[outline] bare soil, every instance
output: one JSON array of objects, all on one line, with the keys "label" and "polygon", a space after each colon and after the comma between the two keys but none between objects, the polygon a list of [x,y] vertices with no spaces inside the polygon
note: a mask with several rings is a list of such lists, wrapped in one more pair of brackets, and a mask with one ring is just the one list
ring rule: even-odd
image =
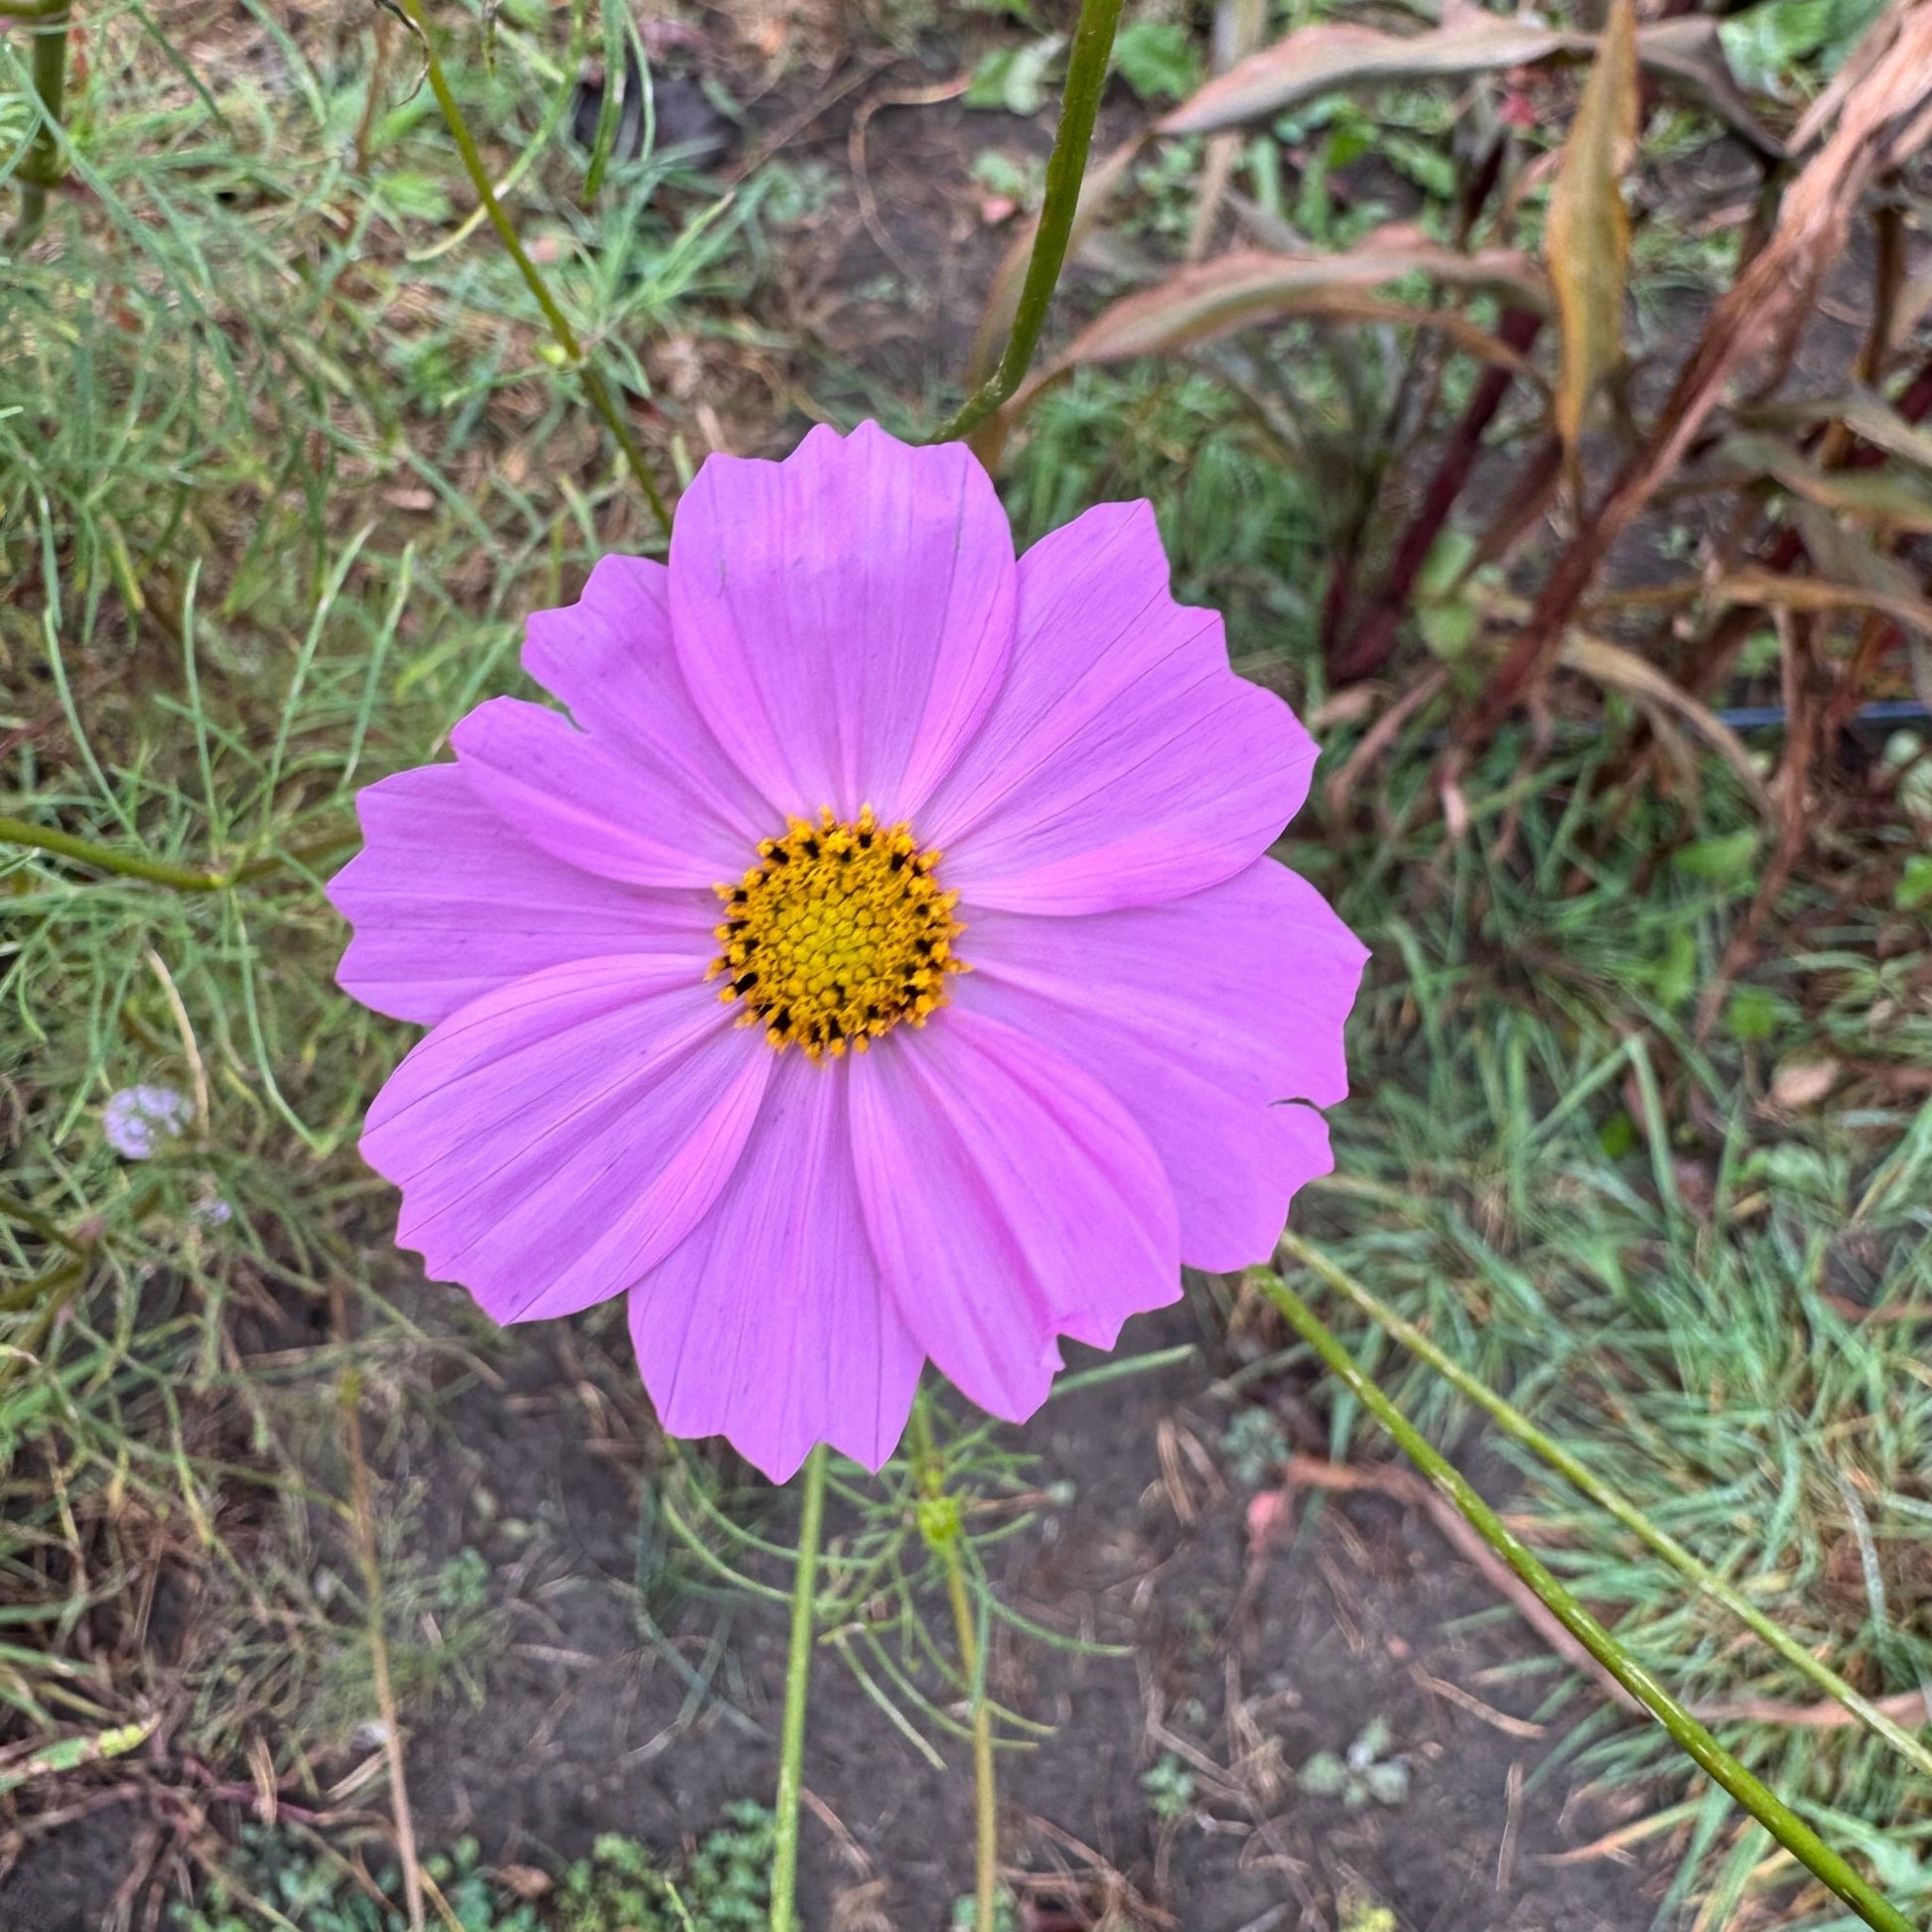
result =
[{"label": "bare soil", "polygon": [[[1023,1612],[1066,1632],[1132,1647],[1131,1658],[1087,1657],[1003,1637],[993,1664],[998,1695],[1058,1728],[1049,1744],[1003,1760],[1003,1852],[1030,1883],[1030,1928],[1172,1923],[1195,1932],[1333,1926],[1352,1900],[1383,1904],[1420,1932],[1641,1932],[1656,1909],[1643,1870],[1609,1856],[1565,1860],[1621,1821],[1576,1793],[1567,1769],[1539,1777],[1589,1694],[1538,1735],[1528,1722],[1535,1689],[1495,1681],[1503,1666],[1541,1654],[1538,1642],[1420,1514],[1375,1496],[1295,1497],[1258,1549],[1250,1517],[1275,1507],[1221,1472],[1213,1452],[1230,1411],[1201,1392],[1213,1365],[1202,1321],[1185,1306],[1132,1324],[1127,1350],[1200,1342],[1194,1362],[1058,1400],[1017,1439],[1072,1499],[1005,1548],[1002,1593]],[[659,1608],[659,1628],[694,1665],[723,1630],[730,1652],[702,1705],[639,1626],[633,1579],[650,1588],[657,1545],[639,1562],[639,1498],[648,1481],[651,1424],[641,1390],[624,1400],[625,1344],[608,1323],[517,1331],[501,1348],[502,1386],[453,1389],[407,1424],[382,1472],[386,1494],[420,1499],[409,1542],[431,1565],[473,1547],[487,1559],[501,1641],[486,1654],[473,1697],[452,1680],[411,1729],[406,1763],[418,1834],[428,1847],[474,1832],[491,1863],[552,1863],[585,1853],[600,1832],[621,1832],[667,1850],[717,1824],[731,1799],[769,1792],[786,1637],[781,1609],[686,1595]],[[853,1680],[828,1657],[815,1678],[807,1771],[816,1816],[806,1824],[804,1922],[938,1932],[970,1884],[971,1791],[963,1749],[937,1773],[893,1732]],[[97,1932],[145,1846],[139,1806],[121,1804],[40,1840],[0,1891],[4,1932]],[[1317,1751],[1342,1752],[1377,1718],[1411,1773],[1406,1801],[1357,1807],[1296,1794],[1292,1773]],[[1164,1754],[1193,1774],[1193,1802],[1163,1824],[1141,1781]],[[1258,1392],[1305,1441],[1314,1428],[1297,1385]],[[432,1322],[457,1290],[403,1291]],[[245,1808],[229,1803],[210,1822],[233,1831]]]}]

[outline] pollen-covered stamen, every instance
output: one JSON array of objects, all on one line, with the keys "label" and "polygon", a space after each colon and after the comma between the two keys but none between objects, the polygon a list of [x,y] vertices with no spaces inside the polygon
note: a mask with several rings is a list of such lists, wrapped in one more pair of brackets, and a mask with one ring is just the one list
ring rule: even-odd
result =
[{"label": "pollen-covered stamen", "polygon": [[906,824],[882,827],[869,805],[849,823],[823,808],[816,824],[793,818],[784,836],[759,843],[759,862],[737,883],[715,888],[726,906],[726,921],[716,929],[724,950],[708,971],[728,980],[720,998],[745,1004],[740,1025],[762,1024],[769,1043],[781,1050],[795,1041],[813,1061],[842,1054],[849,1043],[859,1051],[902,1020],[918,1026],[945,1001],[946,977],[965,968],[951,950],[963,926],[951,913],[958,896],[941,891],[933,876],[940,854],[921,851]]}]

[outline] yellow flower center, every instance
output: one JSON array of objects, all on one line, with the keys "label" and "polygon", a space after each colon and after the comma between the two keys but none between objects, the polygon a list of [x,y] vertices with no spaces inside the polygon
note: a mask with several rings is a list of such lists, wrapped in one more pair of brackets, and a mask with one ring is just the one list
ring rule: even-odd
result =
[{"label": "yellow flower center", "polygon": [[729,980],[720,998],[745,1004],[739,1025],[763,1024],[768,1042],[780,1051],[795,1041],[813,1061],[842,1055],[849,1043],[860,1051],[902,1020],[916,1027],[945,1002],[947,975],[965,969],[951,949],[963,927],[951,914],[958,895],[942,892],[933,876],[940,854],[921,850],[906,824],[881,827],[870,805],[853,822],[841,821],[826,807],[815,825],[793,818],[784,836],[759,843],[759,862],[737,883],[714,888],[727,906],[726,922],[715,929],[724,949],[708,971]]}]

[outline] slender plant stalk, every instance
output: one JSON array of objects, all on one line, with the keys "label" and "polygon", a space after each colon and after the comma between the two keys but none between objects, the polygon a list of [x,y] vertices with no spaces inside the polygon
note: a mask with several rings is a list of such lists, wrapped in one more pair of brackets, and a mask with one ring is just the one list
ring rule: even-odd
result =
[{"label": "slender plant stalk", "polygon": [[804,1464],[799,1535],[795,1564],[774,1824],[769,1920],[771,1932],[796,1932],[795,1897],[803,1751],[814,1629],[814,1606],[826,1477],[827,1450],[822,1443],[811,1449]]},{"label": "slender plant stalk", "polygon": [[[402,1864],[409,1932],[422,1932],[425,1923],[423,1883],[405,1775],[403,1739],[389,1666],[382,1603],[382,1581],[359,1415],[360,1373],[352,1369],[345,1375],[340,1394],[343,1425],[351,1473],[351,1513],[357,1557],[364,1584],[373,1686],[383,1729],[398,1858]],[[339,1290],[335,1298],[339,1333],[347,1339],[343,1298]]]},{"label": "slender plant stalk", "polygon": [[934,438],[935,443],[962,439],[1014,395],[1031,364],[1067,252],[1101,96],[1107,79],[1123,0],[1083,0],[1072,44],[1055,141],[1047,164],[1042,209],[1005,351],[995,369]]},{"label": "slender plant stalk", "polygon": [[23,248],[35,237],[45,218],[49,190],[60,177],[60,126],[64,105],[70,14],[64,0],[55,5],[6,7],[9,16],[39,20],[33,34],[32,80],[44,120],[18,172],[21,187],[21,198],[13,239],[15,249]]},{"label": "slender plant stalk", "polygon": [[961,1546],[962,1529],[957,1501],[946,1491],[943,1468],[934,1444],[925,1392],[916,1395],[912,1417],[914,1459],[922,1498],[921,1529],[925,1540],[941,1561],[954,1619],[962,1673],[970,1689],[975,1786],[975,1932],[996,1932],[998,1907],[998,1809],[991,1707],[983,1680],[977,1624],[973,1612]]},{"label": "slender plant stalk", "polygon": [[1446,1355],[1437,1344],[1319,1251],[1290,1232],[1284,1235],[1279,1250],[1311,1270],[1488,1414],[1505,1433],[1540,1455],[1576,1487],[1696,1586],[1741,1620],[1784,1660],[1847,1709],[1920,1769],[1932,1775],[1932,1751],[1853,1687],[1677,1541],[1546,1434],[1507,1401]]},{"label": "slender plant stalk", "polygon": [[662,530],[671,530],[670,509],[650,474],[638,444],[599,370],[588,357],[573,327],[523,244],[496,195],[489,174],[437,54],[419,0],[393,0],[396,7],[414,31],[425,65],[425,75],[457,147],[466,172],[495,231],[541,311],[558,345],[577,374],[592,407],[614,437]]},{"label": "slender plant stalk", "polygon": [[1409,1458],[1614,1680],[1653,1716],[1680,1747],[1810,1871],[1877,1932],[1914,1932],[1912,1922],[1886,1900],[1833,1848],[1726,1749],[1592,1616],[1357,1365],[1339,1341],[1284,1281],[1263,1277],[1263,1292],[1341,1383],[1382,1426]]},{"label": "slender plant stalk", "polygon": [[219,892],[237,882],[237,873],[197,872],[134,854],[125,853],[55,829],[8,816],[0,816],[0,842],[47,851],[84,864],[107,873],[167,886],[182,892]]},{"label": "slender plant stalk", "polygon": [[359,843],[359,834],[352,829],[286,854],[270,854],[221,872],[200,872],[128,853],[52,828],[0,814],[0,845],[11,844],[50,852],[112,875],[136,879],[190,893],[214,893],[266,879],[295,865],[306,865],[333,857]]}]

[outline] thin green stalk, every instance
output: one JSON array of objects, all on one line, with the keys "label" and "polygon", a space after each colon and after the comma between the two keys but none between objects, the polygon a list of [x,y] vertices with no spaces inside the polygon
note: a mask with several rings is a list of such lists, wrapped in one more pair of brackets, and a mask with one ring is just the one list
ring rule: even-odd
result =
[{"label": "thin green stalk", "polygon": [[64,104],[70,14],[62,0],[59,6],[21,8],[15,17],[40,19],[33,35],[32,81],[45,119],[17,173],[21,184],[21,200],[12,245],[17,249],[25,247],[36,235],[45,217],[49,190],[60,177],[61,120]]},{"label": "thin green stalk", "polygon": [[775,1810],[769,1919],[771,1932],[796,1932],[795,1893],[804,1737],[814,1634],[814,1604],[824,1502],[827,1452],[822,1443],[811,1449],[804,1464],[799,1539],[796,1555]]},{"label": "thin green stalk", "polygon": [[0,1218],[11,1220],[46,1240],[64,1248],[69,1255],[80,1256],[87,1252],[85,1245],[68,1233],[56,1223],[36,1210],[29,1204],[5,1193],[0,1193]]},{"label": "thin green stalk", "polygon": [[517,267],[561,350],[576,371],[592,407],[614,437],[662,530],[670,531],[670,509],[649,473],[639,447],[602,375],[587,356],[575,330],[524,247],[495,193],[489,174],[437,54],[419,0],[393,0],[418,40],[425,66],[425,75],[457,147],[466,172],[501,243]]},{"label": "thin green stalk", "polygon": [[360,834],[352,829],[285,854],[270,854],[223,872],[198,872],[128,853],[52,828],[0,814],[0,844],[13,844],[54,853],[104,872],[193,893],[215,893],[264,880],[289,867],[327,859],[358,843]]},{"label": "thin green stalk", "polygon": [[48,827],[8,816],[0,816],[0,842],[48,851],[114,875],[137,879],[187,892],[219,892],[236,883],[237,874],[197,872],[133,854],[129,854]]},{"label": "thin green stalk", "polygon": [[1342,1344],[1285,1282],[1263,1277],[1262,1290],[1339,1381],[1384,1428],[1394,1442],[1610,1676],[1657,1720],[1681,1748],[1790,1853],[1877,1932],[1915,1932],[1910,1920],[1887,1901],[1834,1849],[1727,1750],[1585,1608],[1348,1355]]},{"label": "thin green stalk", "polygon": [[975,1932],[996,1932],[998,1905],[998,1809],[991,1707],[985,1691],[977,1625],[972,1608],[961,1545],[963,1526],[958,1501],[946,1491],[943,1467],[935,1447],[925,1392],[917,1392],[911,1419],[914,1462],[922,1498],[919,1514],[922,1537],[942,1562],[954,1620],[962,1674],[970,1689],[975,1782]]},{"label": "thin green stalk", "polygon": [[1321,1253],[1292,1233],[1286,1233],[1279,1250],[1312,1270],[1489,1415],[1505,1433],[1538,1453],[1589,1499],[1758,1635],[1783,1659],[1843,1706],[1922,1770],[1932,1775],[1932,1751],[1853,1687],[1665,1531],[1540,1430],[1527,1417],[1445,1354],[1431,1339]]},{"label": "thin green stalk", "polygon": [[999,364],[932,441],[960,440],[1013,396],[1030,367],[1068,249],[1100,100],[1106,84],[1123,0],[1083,0],[1072,44],[1055,141],[1047,165],[1041,213],[1007,345]]}]

